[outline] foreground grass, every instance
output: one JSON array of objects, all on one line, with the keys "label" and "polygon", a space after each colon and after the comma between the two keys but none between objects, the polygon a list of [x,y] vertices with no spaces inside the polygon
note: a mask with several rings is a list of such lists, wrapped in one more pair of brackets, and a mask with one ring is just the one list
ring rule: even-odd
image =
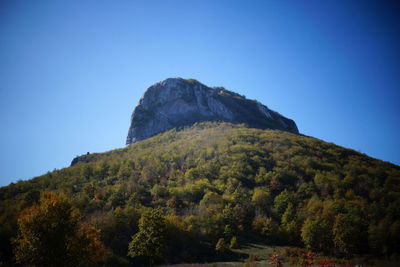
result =
[{"label": "foreground grass", "polygon": [[[205,263],[188,263],[169,265],[160,265],[163,266],[169,266],[184,267],[189,266],[194,267],[198,266],[215,267],[213,266],[223,267],[234,266],[232,267],[241,266],[265,266],[269,265],[269,261],[267,259],[273,254],[282,254],[287,247],[275,246],[268,246],[263,244],[251,243],[246,243],[239,248],[230,250],[236,254],[241,255],[240,259],[237,261],[233,261]],[[293,266],[289,262],[285,262],[283,266]]]},{"label": "foreground grass", "polygon": [[[239,260],[235,261],[216,262],[204,263],[186,263],[170,265],[162,265],[160,266],[179,267],[197,267],[201,266],[210,267],[247,267],[270,266],[274,266],[269,259],[272,254],[278,254],[283,267],[302,266],[301,262],[301,258],[288,256],[288,250],[292,249],[297,249],[301,251],[303,249],[284,246],[270,246],[258,243],[247,243],[236,249],[232,249],[232,252],[242,256]],[[314,254],[313,260],[314,264],[310,266],[319,266],[326,260],[332,260],[334,263],[330,266],[361,266],[365,267],[369,266],[374,267],[395,267],[400,266],[398,261],[394,259],[390,260],[381,260],[374,258],[362,257],[364,258],[355,258],[348,260],[335,258]]]}]

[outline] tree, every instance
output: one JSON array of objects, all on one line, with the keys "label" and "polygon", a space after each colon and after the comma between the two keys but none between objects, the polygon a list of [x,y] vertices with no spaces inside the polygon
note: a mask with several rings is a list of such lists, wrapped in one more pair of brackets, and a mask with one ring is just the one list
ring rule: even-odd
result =
[{"label": "tree", "polygon": [[271,198],[270,193],[265,191],[260,187],[256,187],[252,196],[252,201],[256,207],[263,211],[268,208],[269,208],[271,200],[270,200]]},{"label": "tree", "polygon": [[274,201],[274,205],[279,215],[282,215],[291,201],[291,195],[285,188],[285,190],[281,192],[278,196],[275,197]]},{"label": "tree", "polygon": [[145,256],[150,258],[151,264],[153,263],[154,259],[158,259],[163,256],[166,245],[166,222],[164,217],[160,209],[153,209],[148,211],[144,212],[139,221],[139,232],[132,236],[132,240],[129,244],[128,252],[128,256],[133,257]]},{"label": "tree", "polygon": [[278,230],[279,227],[276,221],[275,221],[271,218],[261,217],[257,217],[259,218],[255,218],[252,224],[253,229],[257,232],[256,233],[260,234],[264,237],[265,237],[267,243],[270,244],[274,244],[278,242],[279,240]]},{"label": "tree", "polygon": [[309,249],[317,251],[322,251],[326,253],[330,253],[332,246],[332,237],[331,228],[328,222],[324,219],[318,216],[314,218],[307,218],[304,223],[301,230],[301,237],[303,242],[307,247]]},{"label": "tree", "polygon": [[38,203],[22,211],[18,219],[19,233],[17,237],[13,242],[15,255],[17,263],[32,266],[76,266],[80,264],[92,264],[102,260],[106,251],[100,241],[100,231],[88,224],[81,222],[81,218],[68,200],[64,196],[51,192],[42,192]]},{"label": "tree", "polygon": [[363,228],[361,224],[353,217],[347,214],[338,214],[335,218],[335,222],[333,226],[333,237],[334,245],[338,252],[343,253],[347,256],[351,256],[355,253],[360,252],[361,248],[360,248],[364,242],[363,237]]}]

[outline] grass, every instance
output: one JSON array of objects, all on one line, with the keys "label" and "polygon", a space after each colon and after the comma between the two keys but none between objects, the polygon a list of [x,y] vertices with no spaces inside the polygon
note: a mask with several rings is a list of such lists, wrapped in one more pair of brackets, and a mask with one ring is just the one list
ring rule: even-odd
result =
[{"label": "grass", "polygon": [[[239,249],[232,249],[233,252],[239,255],[243,255],[243,257],[237,261],[223,262],[199,263],[186,263],[170,265],[162,265],[160,266],[177,267],[198,267],[202,266],[209,267],[248,267],[269,266],[273,266],[268,259],[272,254],[278,254],[284,267],[302,266],[299,262],[295,262],[290,257],[286,255],[286,250],[291,247],[283,246],[271,246],[259,243],[250,243],[252,242],[243,244]],[[316,254],[314,256],[314,264],[311,266],[321,266],[319,265],[323,260],[330,259],[334,259],[336,262],[335,266],[341,266],[344,264],[349,264],[352,266],[391,267],[399,266],[397,260],[369,260],[366,258],[355,258],[348,261],[341,259],[330,258]]]},{"label": "grass", "polygon": [[270,255],[276,253],[281,254],[283,254],[279,252],[283,251],[283,248],[285,247],[271,246],[264,245],[262,244],[249,243],[242,245],[240,248],[236,249],[232,249],[233,252],[244,254],[249,256],[247,257],[253,256],[257,256],[262,259],[266,259],[272,256]]},{"label": "grass", "polygon": [[[273,246],[269,246],[264,244],[250,243],[244,243],[240,248],[236,249],[232,249],[232,253],[233,252],[243,256],[239,261],[225,262],[201,263],[186,263],[182,264],[166,265],[161,266],[178,267],[200,267],[198,266],[215,267],[213,266],[219,267],[258,266],[273,266],[268,264],[269,262],[267,259],[273,254],[277,253],[282,256],[284,251],[287,247]],[[287,262],[283,261],[284,266],[294,266]]]}]

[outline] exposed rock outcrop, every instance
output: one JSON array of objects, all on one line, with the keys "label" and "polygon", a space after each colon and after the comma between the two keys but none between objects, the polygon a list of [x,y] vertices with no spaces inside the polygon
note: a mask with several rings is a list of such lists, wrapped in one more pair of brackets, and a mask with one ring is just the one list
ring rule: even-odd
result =
[{"label": "exposed rock outcrop", "polygon": [[131,119],[131,123],[128,134],[126,144],[131,144],[144,139],[173,128],[190,125],[196,122],[205,121],[225,121],[235,123],[242,123],[246,124],[250,127],[264,129],[277,129],[291,132],[298,133],[297,127],[294,121],[283,116],[276,112],[269,109],[257,101],[247,99],[243,96],[227,90],[222,87],[208,87],[193,79],[170,78],[153,85],[148,88],[134,110]]},{"label": "exposed rock outcrop", "polygon": [[75,157],[72,161],[70,165],[71,166],[75,165],[79,163],[83,163],[90,162],[90,160],[92,157],[92,156],[88,151],[87,154],[82,155],[78,156]]}]

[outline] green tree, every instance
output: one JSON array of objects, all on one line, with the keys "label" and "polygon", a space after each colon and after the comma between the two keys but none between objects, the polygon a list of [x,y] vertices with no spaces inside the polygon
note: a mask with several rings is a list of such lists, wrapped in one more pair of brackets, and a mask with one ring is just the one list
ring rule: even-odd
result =
[{"label": "green tree", "polygon": [[335,218],[335,222],[333,228],[333,237],[334,245],[338,252],[343,253],[348,256],[352,256],[355,253],[359,252],[360,248],[363,243],[362,237],[362,227],[358,221],[353,217],[347,214],[338,214]]},{"label": "green tree", "polygon": [[22,211],[18,219],[19,233],[16,239],[13,240],[15,257],[18,264],[32,266],[76,266],[82,264],[92,264],[103,259],[105,251],[100,239],[100,231],[88,224],[81,222],[80,217],[69,201],[64,196],[51,192],[42,192],[38,203]]},{"label": "green tree", "polygon": [[160,259],[163,255],[166,247],[166,222],[164,217],[160,209],[153,209],[148,211],[144,212],[139,221],[139,232],[132,236],[132,240],[129,244],[128,252],[128,256],[133,257],[144,256],[150,258],[151,266],[154,260]]},{"label": "green tree", "polygon": [[110,167],[108,162],[104,160],[96,164],[94,171],[94,176],[95,174],[96,178],[102,179],[107,178]]},{"label": "green tree", "polygon": [[266,209],[269,208],[271,200],[270,193],[264,190],[260,187],[256,187],[254,190],[252,197],[252,201],[256,207],[260,209],[261,211]]},{"label": "green tree", "polygon": [[274,200],[274,204],[275,208],[278,213],[278,214],[282,215],[291,201],[291,197],[292,197],[291,193],[289,192],[285,189],[285,190],[281,192],[278,196],[276,196]]},{"label": "green tree", "polygon": [[269,244],[274,244],[278,242],[279,238],[278,234],[279,226],[276,221],[275,221],[271,218],[261,217],[257,217],[259,218],[255,218],[252,224],[252,228],[259,234],[266,238],[266,242]]},{"label": "green tree", "polygon": [[133,163],[129,161],[124,161],[121,165],[118,171],[118,177],[125,179],[129,178],[130,174],[131,175],[133,168]]},{"label": "green tree", "polygon": [[328,253],[331,251],[332,245],[332,239],[331,228],[328,222],[322,218],[317,217],[315,218],[307,218],[302,227],[301,232],[301,237],[303,242],[307,247],[309,249],[317,251],[322,251]]},{"label": "green tree", "polygon": [[85,181],[89,180],[89,178],[93,175],[93,171],[90,165],[86,164],[81,164],[80,175]]}]

